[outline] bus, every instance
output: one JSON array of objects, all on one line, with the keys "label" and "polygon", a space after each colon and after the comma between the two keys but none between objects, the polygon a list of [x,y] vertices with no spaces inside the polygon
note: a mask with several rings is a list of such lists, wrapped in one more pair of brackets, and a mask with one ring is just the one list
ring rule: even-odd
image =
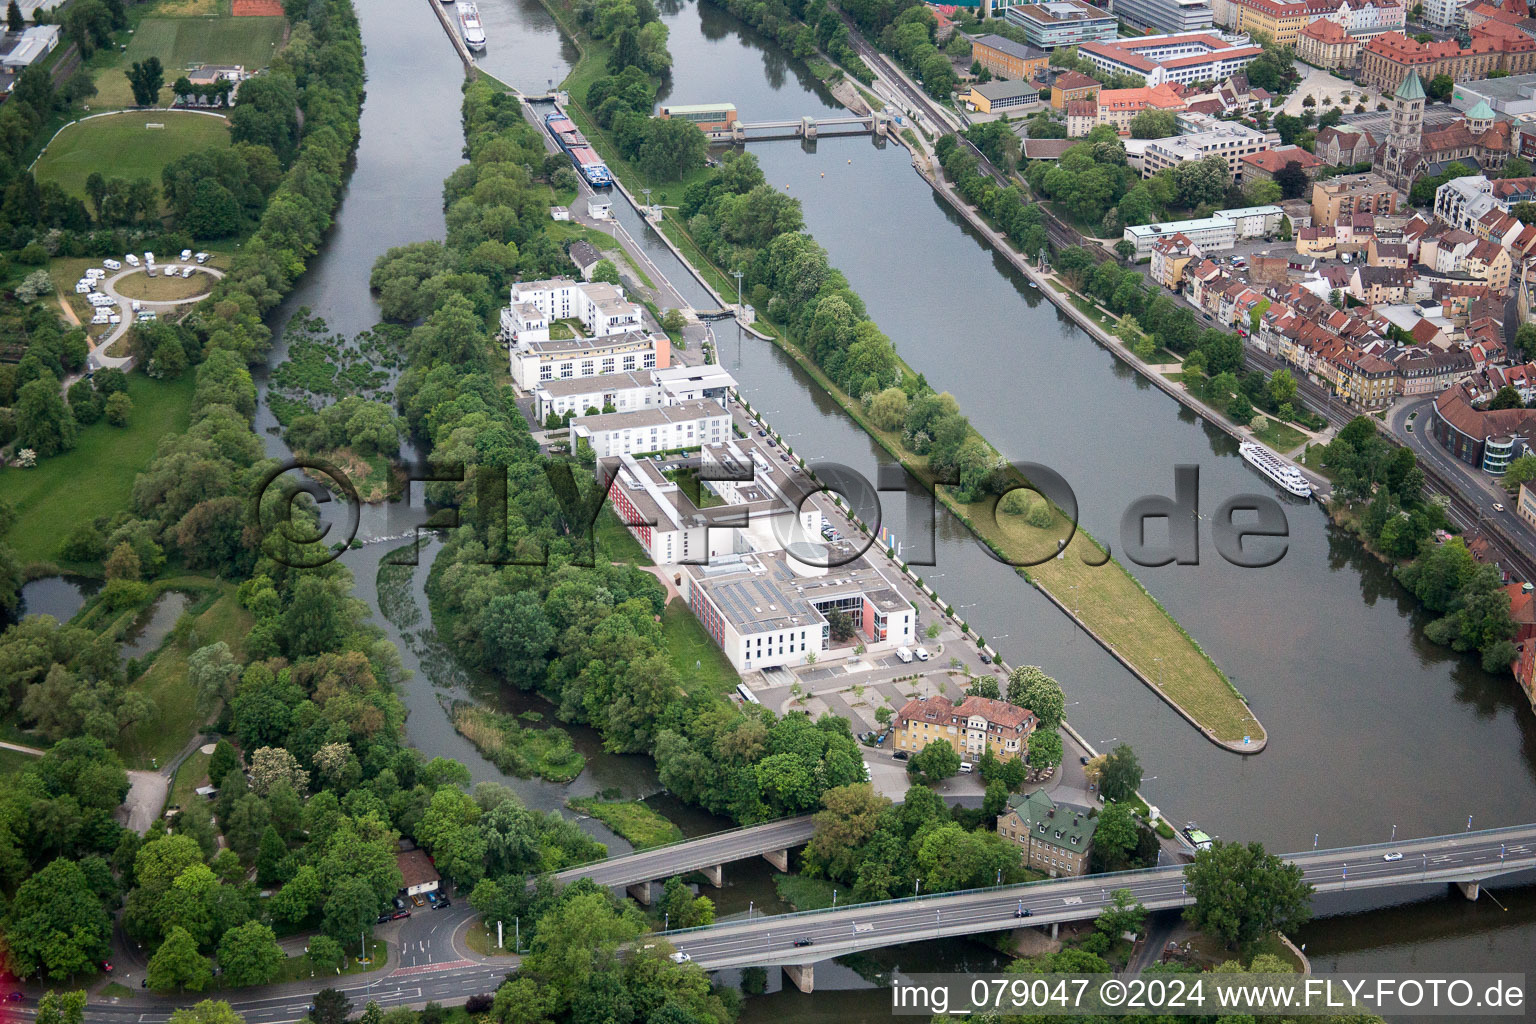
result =
[{"label": "bus", "polygon": [[760,704],[759,700],[751,690],[745,683],[739,683],[736,689],[739,696],[746,702],[752,704]]}]

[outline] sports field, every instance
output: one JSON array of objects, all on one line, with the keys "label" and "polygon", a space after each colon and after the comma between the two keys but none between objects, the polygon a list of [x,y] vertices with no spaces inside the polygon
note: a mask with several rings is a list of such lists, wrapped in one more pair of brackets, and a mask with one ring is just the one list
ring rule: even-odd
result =
[{"label": "sports field", "polygon": [[159,98],[164,102],[171,102],[170,85],[191,66],[205,63],[242,65],[249,73],[268,66],[281,46],[285,23],[282,17],[221,17],[145,17],[139,23],[125,52],[114,65],[96,70],[94,79],[99,93],[90,101],[95,108],[121,108],[133,106],[133,96],[125,72],[135,62],[141,62],[152,56],[159,58],[164,69],[164,85]]},{"label": "sports field", "polygon": [[[40,182],[54,181],[70,194],[85,197],[85,182],[92,172],[101,172],[104,177],[147,178],[159,188],[162,169],[170,162],[194,151],[230,145],[227,121],[203,114],[159,110],[127,112],[84,120],[66,127],[51,141],[38,160],[34,173]],[[162,124],[164,128],[147,128],[147,124]]]}]

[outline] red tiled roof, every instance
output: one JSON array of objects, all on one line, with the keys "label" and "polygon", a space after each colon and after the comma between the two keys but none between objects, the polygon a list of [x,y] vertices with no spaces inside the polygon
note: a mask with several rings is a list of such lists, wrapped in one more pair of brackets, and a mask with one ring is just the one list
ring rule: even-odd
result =
[{"label": "red tiled roof", "polygon": [[1241,162],[1255,166],[1270,173],[1278,172],[1293,162],[1299,164],[1304,171],[1322,166],[1324,162],[1313,154],[1297,147],[1242,155]]},{"label": "red tiled roof", "polygon": [[1325,44],[1337,44],[1350,42],[1354,40],[1345,29],[1336,23],[1326,19],[1320,19],[1313,22],[1301,30],[1301,35],[1314,39]]},{"label": "red tiled roof", "polygon": [[966,698],[954,711],[955,717],[964,718],[974,715],[985,717],[989,723],[1007,729],[1016,729],[1023,726],[1034,717],[1030,710],[1002,701],[973,695]]},{"label": "red tiled roof", "polygon": [[1064,91],[1070,91],[1092,87],[1098,87],[1101,83],[1090,77],[1074,70],[1069,70],[1058,75],[1054,83],[1054,88]]}]

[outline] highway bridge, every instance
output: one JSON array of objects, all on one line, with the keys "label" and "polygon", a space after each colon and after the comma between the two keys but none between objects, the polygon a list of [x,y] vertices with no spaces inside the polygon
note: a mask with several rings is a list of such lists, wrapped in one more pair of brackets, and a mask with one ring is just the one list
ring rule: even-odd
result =
[{"label": "highway bridge", "polygon": [[[1182,865],[1078,877],[841,907],[836,909],[766,917],[662,933],[704,969],[778,965],[801,991],[812,992],[814,962],[850,953],[891,945],[1010,929],[1026,925],[1052,925],[1095,917],[1108,904],[1115,889],[1126,889],[1149,910],[1177,909],[1194,902],[1185,889]],[[1469,899],[1477,899],[1481,881],[1536,867],[1536,824],[1435,837],[1287,855],[1319,893],[1436,882],[1457,884]]]}]

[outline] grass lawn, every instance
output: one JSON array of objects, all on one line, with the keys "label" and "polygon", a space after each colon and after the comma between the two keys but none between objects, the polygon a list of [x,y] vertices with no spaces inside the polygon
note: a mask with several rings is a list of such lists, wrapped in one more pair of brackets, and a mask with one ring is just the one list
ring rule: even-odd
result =
[{"label": "grass lawn", "polygon": [[37,760],[35,756],[3,748],[0,748],[0,778],[11,775],[20,771]]},{"label": "grass lawn", "polygon": [[653,564],[644,549],[617,517],[610,504],[605,503],[594,528],[597,546],[601,557],[609,561],[645,566]]},{"label": "grass lawn", "polygon": [[[68,126],[46,147],[34,170],[39,182],[55,182],[68,194],[85,197],[85,183],[91,172],[100,172],[104,177],[147,178],[159,188],[163,167],[188,153],[229,146],[229,128],[225,119],[192,113],[157,110],[135,111],[84,120]],[[145,127],[151,123],[165,125],[158,130]]]},{"label": "grass lawn", "polygon": [[740,683],[740,677],[723,652],[680,599],[672,599],[664,610],[662,624],[665,648],[684,688],[691,693],[701,690],[717,693],[729,693]]},{"label": "grass lawn", "polygon": [[188,807],[195,798],[195,790],[208,783],[207,773],[212,754],[203,754],[200,749],[192,753],[178,768],[172,784],[168,806],[173,807]]},{"label": "grass lawn", "polygon": [[1267,423],[1263,429],[1255,432],[1255,437],[1269,448],[1283,455],[1293,451],[1306,442],[1308,436],[1293,427],[1274,418],[1266,417]]},{"label": "grass lawn", "polygon": [[[196,708],[196,695],[187,688],[187,660],[189,653],[180,643],[167,642],[149,667],[130,687],[144,693],[154,701],[156,714],[122,734],[118,746],[119,754],[130,768],[150,768],[157,759],[162,764],[175,755],[204,723]],[[229,645],[237,658],[243,657],[242,640],[254,623],[252,616],[236,602],[233,585],[219,584],[224,594],[196,619],[195,631],[202,645],[222,640]]]},{"label": "grass lawn", "polygon": [[[383,939],[369,939],[370,965],[359,965],[356,954],[357,948],[355,942],[347,946],[348,959],[345,966],[335,973],[342,975],[353,975],[372,971],[385,967],[388,951],[386,943]],[[302,954],[285,958],[273,983],[305,981],[315,977],[315,969],[308,957]]]},{"label": "grass lawn", "polygon": [[647,288],[655,290],[654,283],[647,273],[624,252],[615,238],[599,230],[570,221],[551,221],[547,229],[548,235],[557,241],[564,242],[585,240],[598,249],[604,257],[613,261],[617,264],[621,263]]},{"label": "grass lawn", "polygon": [[190,66],[205,63],[243,65],[248,73],[270,65],[282,42],[285,25],[282,17],[253,17],[235,18],[227,16],[217,17],[146,17],[140,20],[125,51],[121,51],[114,61],[104,62],[96,68],[94,80],[99,93],[90,101],[94,109],[125,108],[133,105],[133,96],[125,72],[133,63],[153,56],[159,58],[165,70],[165,85],[160,94],[161,101],[170,100],[169,86]]},{"label": "grass lawn", "polygon": [[593,798],[572,798],[567,801],[568,806],[600,820],[639,850],[647,849],[683,840],[684,835],[679,827],[641,801],[604,802]]},{"label": "grass lawn", "polygon": [[182,277],[179,272],[173,275],[160,272],[152,278],[141,272],[124,278],[114,286],[123,297],[157,302],[178,301],[202,295],[210,290],[214,279],[206,274],[197,271],[190,277]]},{"label": "grass lawn", "polygon": [[0,468],[0,490],[16,509],[17,520],[7,537],[22,564],[53,561],[60,543],[77,523],[116,512],[127,507],[135,477],[149,463],[162,436],[187,430],[194,382],[191,372],[172,382],[157,381],[137,373],[130,375],[127,392],[134,403],[127,428],[116,428],[103,420],[79,431],[74,450],[41,461],[33,469]]},{"label": "grass lawn", "polygon": [[470,950],[482,956],[510,956],[515,955],[513,947],[517,934],[517,930],[503,927],[503,948],[497,948],[495,922],[488,922],[481,918],[470,924],[465,933],[465,942]]}]

